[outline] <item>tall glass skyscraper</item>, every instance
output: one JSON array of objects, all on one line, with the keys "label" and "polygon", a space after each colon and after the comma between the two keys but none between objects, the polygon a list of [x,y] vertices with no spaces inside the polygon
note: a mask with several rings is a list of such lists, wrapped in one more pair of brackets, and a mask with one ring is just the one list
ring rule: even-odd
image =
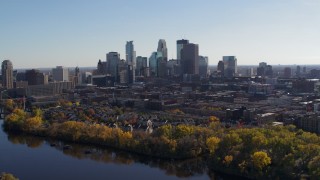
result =
[{"label": "tall glass skyscraper", "polygon": [[136,64],[136,51],[135,53],[134,48],[133,41],[127,41],[126,46],[126,61],[128,65],[130,65],[135,66]]},{"label": "tall glass skyscraper", "polygon": [[133,83],[135,81],[135,77],[136,61],[136,51],[135,53],[134,48],[133,41],[127,41],[126,46],[126,60],[128,67],[131,67],[127,69],[129,70],[128,71],[129,83]]},{"label": "tall glass skyscraper", "polygon": [[189,40],[181,39],[183,40],[177,40],[177,58],[178,64],[180,64],[181,56],[181,50],[183,49],[183,45],[188,44],[189,44]]},{"label": "tall glass skyscraper", "polygon": [[224,70],[224,76],[228,78],[231,78],[235,76],[237,72],[237,58],[234,56],[223,56]]},{"label": "tall glass skyscraper", "polygon": [[161,52],[162,54],[163,60],[167,61],[168,59],[168,54],[167,50],[166,41],[164,39],[160,39],[158,43],[158,45],[157,52]]}]

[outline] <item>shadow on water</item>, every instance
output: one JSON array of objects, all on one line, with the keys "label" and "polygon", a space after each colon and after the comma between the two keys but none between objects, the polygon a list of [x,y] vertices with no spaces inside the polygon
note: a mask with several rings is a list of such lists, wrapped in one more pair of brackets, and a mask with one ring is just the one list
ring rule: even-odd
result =
[{"label": "shadow on water", "polygon": [[75,143],[66,142],[52,139],[34,136],[29,135],[6,132],[8,136],[9,141],[14,144],[24,144],[31,148],[37,148],[43,145],[52,146],[50,147],[60,151],[65,155],[70,156],[77,159],[89,159],[98,162],[118,164],[125,165],[131,165],[135,163],[145,164],[150,167],[160,169],[170,176],[175,176],[181,178],[186,178],[196,176],[207,175],[211,179],[243,179],[243,178],[215,172],[209,170],[206,160],[202,158],[191,159],[185,160],[168,160],[153,158],[126,152],[103,147],[99,146],[87,145]]}]

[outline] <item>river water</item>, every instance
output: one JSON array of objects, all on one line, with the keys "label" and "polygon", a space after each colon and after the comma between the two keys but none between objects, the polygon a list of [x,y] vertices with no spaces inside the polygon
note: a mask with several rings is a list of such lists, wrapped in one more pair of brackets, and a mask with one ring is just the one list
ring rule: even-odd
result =
[{"label": "river water", "polygon": [[182,161],[164,160],[149,158],[125,152],[94,146],[89,146],[81,144],[75,144],[44,138],[19,134],[13,134],[4,132],[2,126],[4,120],[0,120],[0,172],[5,172],[12,173],[21,180],[54,180],[73,179],[82,180],[117,179],[123,180],[128,179],[150,179],[154,180],[159,179],[188,179],[192,180],[221,179],[234,179],[235,177],[219,174],[209,171],[205,162],[200,159],[195,159]]}]

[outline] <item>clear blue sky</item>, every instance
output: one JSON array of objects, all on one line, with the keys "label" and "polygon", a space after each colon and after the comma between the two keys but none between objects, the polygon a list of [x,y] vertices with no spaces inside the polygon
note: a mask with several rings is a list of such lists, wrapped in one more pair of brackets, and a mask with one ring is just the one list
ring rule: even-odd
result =
[{"label": "clear blue sky", "polygon": [[121,58],[125,58],[125,42],[133,39],[137,55],[149,57],[156,49],[158,40],[162,37],[167,42],[169,58],[176,58],[176,40],[183,38],[188,39],[192,42],[199,44],[200,54],[208,56],[210,64],[215,64],[225,55],[236,55],[238,59],[238,64],[257,64],[262,61],[272,64],[320,64],[320,0],[0,0],[0,60],[9,59],[13,62],[14,68],[49,67],[60,65],[71,67],[80,66],[96,66],[98,59],[105,60],[105,53],[115,50],[121,54]]}]

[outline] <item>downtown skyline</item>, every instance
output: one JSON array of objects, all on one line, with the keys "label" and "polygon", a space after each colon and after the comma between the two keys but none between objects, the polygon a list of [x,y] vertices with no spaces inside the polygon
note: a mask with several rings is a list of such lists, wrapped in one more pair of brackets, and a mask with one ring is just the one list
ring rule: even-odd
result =
[{"label": "downtown skyline", "polygon": [[172,2],[167,0],[160,2],[140,0],[134,1],[97,1],[93,3],[88,1],[63,1],[45,2],[34,0],[26,2],[19,0],[14,1],[0,1],[0,22],[3,26],[0,30],[0,56],[1,60],[9,59],[13,62],[13,66],[17,68],[30,68],[53,67],[60,65],[70,67],[81,66],[79,67],[94,66],[99,59],[105,61],[106,54],[112,51],[119,52],[121,59],[126,59],[125,48],[126,42],[133,40],[137,56],[150,57],[152,52],[156,51],[159,39],[165,39],[168,50],[168,59],[176,59],[176,41],[180,39],[186,39],[199,45],[199,55],[208,56],[210,65],[216,65],[223,56],[237,56],[239,65],[256,65],[263,60],[269,64],[319,64],[320,56],[319,52],[320,26],[319,22],[320,16],[317,12],[320,6],[320,2],[315,0],[307,0],[257,1],[253,2],[248,0],[239,2],[234,0],[230,0],[221,2],[205,0],[195,1],[185,1],[179,0]]}]

